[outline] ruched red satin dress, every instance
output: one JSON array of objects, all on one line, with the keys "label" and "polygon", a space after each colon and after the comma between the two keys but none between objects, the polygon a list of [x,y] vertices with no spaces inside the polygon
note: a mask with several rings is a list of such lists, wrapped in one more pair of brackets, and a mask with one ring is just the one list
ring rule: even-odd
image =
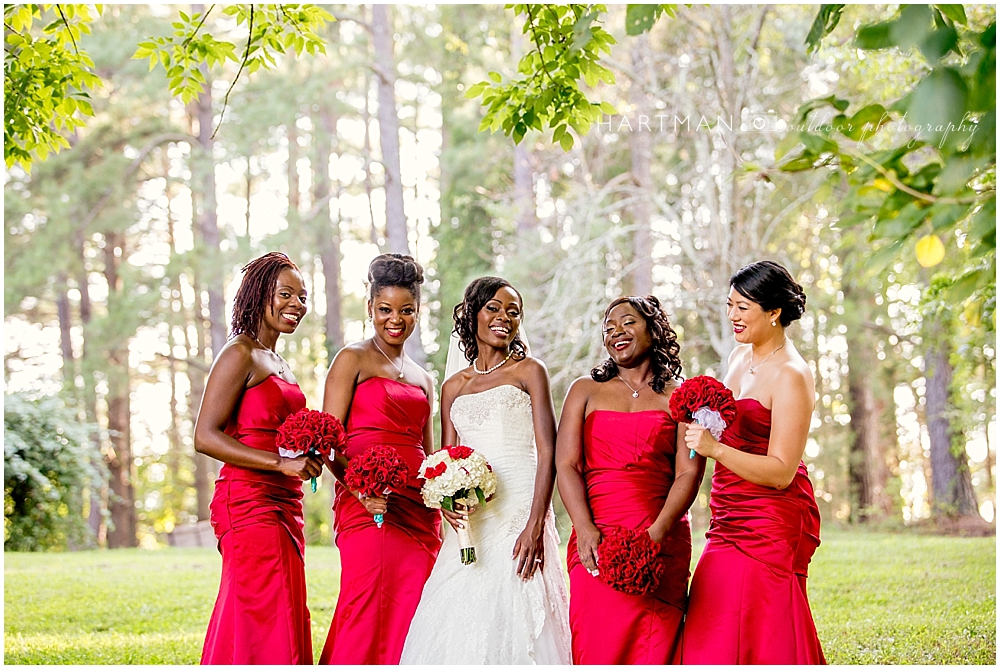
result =
[{"label": "ruched red satin dress", "polygon": [[347,426],[348,440],[346,455],[348,460],[362,454],[374,445],[394,446],[409,466],[409,477],[406,490],[389,494],[387,511],[381,529],[375,525],[373,517],[349,491],[338,483],[334,505],[336,541],[341,557],[341,581],[336,610],[320,660],[320,664],[398,664],[409,626],[440,547],[440,513],[424,506],[420,492],[419,468],[425,456],[423,448],[423,430],[430,413],[429,401],[420,387],[381,377],[372,377],[357,385],[349,413]]},{"label": "ruched red satin dress", "polygon": [[[820,516],[805,464],[800,462],[793,482],[782,491],[748,482],[716,462],[710,502],[712,517],[705,547],[693,577],[684,635],[683,664],[825,664],[806,593],[807,567],[819,543]],[[771,411],[752,398],[738,399],[739,415],[722,437],[723,444],[760,456],[767,453],[771,424]]]},{"label": "ruched red satin dress", "polygon": [[[666,570],[657,591],[649,595],[630,595],[614,590],[600,579],[589,574],[578,558],[575,530],[569,539],[567,560],[570,579],[570,622],[574,664],[665,664],[678,662],[691,554],[691,532],[686,514],[678,521],[664,540],[660,556]],[[586,489],[595,524],[602,531],[611,526],[647,529],[660,513],[674,479],[674,460],[677,425],[665,411],[630,412],[594,411],[585,419],[583,459]]]},{"label": "ruched red satin dress", "polygon": [[[220,588],[203,647],[201,664],[313,664],[309,616],[306,601],[302,496],[302,480],[275,472],[247,469],[224,463],[216,482],[211,508],[211,520],[222,556],[222,574]],[[270,375],[261,383],[246,390],[224,432],[251,448],[277,453],[276,431],[287,416],[305,406],[305,398],[298,385]]]}]

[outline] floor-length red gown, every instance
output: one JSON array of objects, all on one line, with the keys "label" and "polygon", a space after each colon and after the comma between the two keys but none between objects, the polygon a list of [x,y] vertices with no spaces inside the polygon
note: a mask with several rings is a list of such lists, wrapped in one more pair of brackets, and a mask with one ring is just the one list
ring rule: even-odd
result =
[{"label": "floor-length red gown", "polygon": [[374,445],[394,446],[409,466],[409,479],[405,491],[390,493],[382,527],[377,527],[372,516],[350,492],[338,483],[334,505],[336,541],[341,557],[341,581],[336,610],[320,660],[320,664],[398,664],[406,636],[426,581],[430,574],[441,543],[439,512],[424,507],[420,493],[421,480],[416,477],[424,457],[423,430],[430,413],[428,399],[419,387],[383,377],[372,377],[357,385],[348,417],[348,443],[346,453],[348,459],[361,455]]},{"label": "floor-length red gown", "polygon": [[[686,513],[664,538],[660,558],[666,568],[658,590],[650,595],[630,595],[615,590],[587,572],[578,557],[575,530],[567,547],[570,581],[570,621],[574,664],[665,664],[678,662],[691,554],[691,533]],[[583,472],[590,506],[596,526],[603,531],[612,526],[639,529],[647,529],[660,513],[674,478],[674,460],[677,424],[663,411],[630,412],[594,411],[586,417],[584,429]]]},{"label": "floor-length red gown", "polygon": [[[216,482],[211,508],[211,520],[222,556],[222,574],[220,588],[203,646],[201,664],[313,664],[310,618],[306,603],[302,498],[302,480],[276,472],[248,469],[224,463]],[[251,448],[277,453],[276,431],[287,416],[305,406],[305,398],[298,385],[270,375],[261,383],[246,390],[224,432]]]},{"label": "floor-length red gown", "polygon": [[[825,664],[824,657],[806,595],[807,567],[819,543],[820,516],[805,464],[800,462],[795,478],[787,488],[779,490],[748,482],[717,462],[714,471],[710,504],[712,516],[706,546],[693,576],[684,635],[683,664]],[[727,445],[757,455],[767,454],[772,412],[753,398],[738,399],[739,415],[720,440]]]}]

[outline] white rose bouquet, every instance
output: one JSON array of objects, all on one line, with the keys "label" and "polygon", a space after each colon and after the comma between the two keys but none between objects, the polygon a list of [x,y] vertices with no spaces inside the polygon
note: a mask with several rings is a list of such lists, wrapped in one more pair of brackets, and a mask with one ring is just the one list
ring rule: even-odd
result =
[{"label": "white rose bouquet", "polygon": [[[454,512],[456,504],[462,504],[469,508],[484,504],[496,492],[497,478],[486,458],[467,446],[447,446],[424,460],[420,476],[424,481],[421,491],[425,505],[430,508],[442,508]],[[465,528],[457,530],[462,564],[470,564],[476,561],[475,548],[469,533],[468,520]]]}]

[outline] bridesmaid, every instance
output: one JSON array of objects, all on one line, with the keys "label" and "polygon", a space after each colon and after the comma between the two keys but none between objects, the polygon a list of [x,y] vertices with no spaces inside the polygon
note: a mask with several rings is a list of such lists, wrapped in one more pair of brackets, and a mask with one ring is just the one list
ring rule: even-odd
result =
[{"label": "bridesmaid", "polygon": [[784,331],[803,314],[806,300],[801,287],[782,266],[768,260],[747,265],[732,276],[727,308],[738,346],[731,355],[725,383],[738,399],[739,416],[717,442],[705,428],[688,425],[685,443],[703,456],[716,459],[711,496],[711,521],[706,546],[694,574],[684,638],[684,664],[825,664],[806,594],[807,567],[819,543],[820,517],[806,466],[801,462],[811,421],[815,390],[811,371]]},{"label": "bridesmaid", "polygon": [[247,264],[235,301],[230,339],[221,350],[210,371],[196,423],[194,437],[196,451],[225,462],[216,481],[210,518],[222,557],[222,580],[202,651],[201,664],[312,664],[310,618],[306,603],[302,495],[302,481],[322,473],[322,462],[311,457],[280,458],[275,442],[277,428],[288,415],[306,406],[305,398],[285,361],[274,349],[280,333],[293,334],[306,311],[306,292],[299,269],[282,253],[269,253]]},{"label": "bridesmaid", "polygon": [[[678,448],[678,427],[669,414],[668,400],[682,372],[676,335],[656,297],[623,297],[611,302],[604,315],[604,344],[610,358],[571,385],[565,401],[558,430],[556,455],[559,492],[575,527],[568,546],[572,648],[574,664],[665,664],[678,662],[691,554],[691,532],[686,514],[695,497],[704,469],[703,458],[690,459],[686,450]],[[650,595],[633,595],[617,592],[599,578],[598,549],[603,533],[612,525],[646,531],[662,548],[659,558],[666,568],[658,590]]]},{"label": "bridesmaid", "polygon": [[[320,660],[320,664],[398,664],[410,623],[440,547],[440,514],[423,506],[418,475],[421,462],[433,449],[432,425],[429,419],[433,402],[433,378],[404,354],[404,342],[416,329],[423,269],[410,255],[384,254],[374,259],[369,268],[370,291],[367,309],[375,331],[371,338],[344,348],[336,356],[327,375],[323,408],[345,423],[348,435],[347,458],[356,457],[375,445],[393,445],[407,462],[410,472],[407,488],[385,497],[360,498],[342,484],[347,461],[342,457],[327,463],[338,479],[334,504],[336,541],[341,557],[341,584],[336,610]],[[385,522],[379,529],[372,516],[383,512]]]}]

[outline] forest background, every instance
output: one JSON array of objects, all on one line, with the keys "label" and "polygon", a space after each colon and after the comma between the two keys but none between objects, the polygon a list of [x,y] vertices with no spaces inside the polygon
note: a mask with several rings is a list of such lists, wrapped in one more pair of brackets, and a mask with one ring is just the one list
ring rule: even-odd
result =
[{"label": "forest background", "polygon": [[[288,40],[276,31],[268,62],[267,29],[288,19],[262,5],[252,34],[253,14],[204,6],[105,6],[89,20],[38,6],[40,20],[26,27],[5,7],[5,101],[12,100],[13,54],[24,35],[59,35],[67,54],[89,53],[96,81],[82,80],[73,104],[55,114],[66,146],[54,156],[43,140],[19,155],[5,130],[5,550],[161,546],[178,527],[206,520],[218,464],[192,450],[192,427],[211,360],[225,341],[240,266],[265,251],[283,250],[303,269],[312,310],[295,334],[278,342],[313,408],[320,405],[324,372],[339,347],[364,337],[365,270],[377,252],[410,252],[427,268],[420,328],[408,352],[441,379],[453,307],[470,279],[487,274],[504,275],[522,292],[532,350],[549,367],[557,411],[570,382],[604,357],[598,325],[605,305],[620,294],[655,294],[662,300],[678,332],[686,375],[722,376],[733,342],[724,309],[730,273],[751,261],[770,257],[786,265],[807,290],[807,314],[789,333],[817,376],[817,402],[805,457],[825,523],[995,534],[995,6],[652,6],[650,10],[578,5],[541,11],[481,5],[322,6],[333,20],[304,17],[309,30]],[[309,543],[331,543],[331,484],[326,476],[318,494],[305,494]],[[236,45],[227,59],[210,42],[198,60],[160,59],[193,31]],[[838,135],[822,115],[826,109],[873,131]],[[708,477],[692,510],[696,534],[708,528]],[[243,52],[248,33],[258,37],[261,47]],[[953,133],[929,123],[954,119]]]}]

